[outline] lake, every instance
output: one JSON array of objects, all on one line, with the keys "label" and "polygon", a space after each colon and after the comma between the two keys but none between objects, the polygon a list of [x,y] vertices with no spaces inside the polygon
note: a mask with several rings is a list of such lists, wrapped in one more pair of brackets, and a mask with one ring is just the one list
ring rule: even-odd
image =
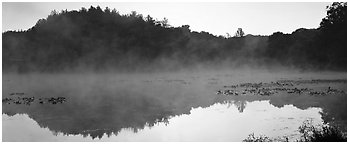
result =
[{"label": "lake", "polygon": [[116,73],[52,74],[3,74],[2,109],[2,131],[3,141],[242,141],[250,134],[260,134],[275,138],[287,137],[292,141],[297,139],[301,136],[297,129],[305,120],[310,120],[315,124],[328,123],[339,126],[346,132],[347,102],[346,91],[346,73],[322,72],[289,72],[281,71],[273,72],[266,70],[228,70],[220,71],[200,71],[156,73]]}]

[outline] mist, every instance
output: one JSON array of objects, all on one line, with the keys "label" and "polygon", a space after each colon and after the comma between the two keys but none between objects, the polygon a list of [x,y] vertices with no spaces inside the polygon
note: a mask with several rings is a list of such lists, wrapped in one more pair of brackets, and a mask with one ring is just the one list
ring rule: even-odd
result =
[{"label": "mist", "polygon": [[[216,36],[206,32],[199,32],[191,31],[189,25],[184,25],[180,27],[172,27],[166,18],[162,20],[155,20],[150,16],[144,16],[134,11],[130,14],[120,15],[116,10],[104,9],[92,6],[88,9],[82,8],[78,11],[54,11],[45,19],[40,19],[34,27],[24,31],[8,31],[3,33],[3,72],[89,72],[128,72],[175,71],[201,69],[237,69],[242,67],[259,68],[293,68],[304,71],[313,70],[329,70],[342,71],[346,70],[346,40],[341,37],[346,37],[346,26],[334,30],[321,26],[317,29],[299,29],[290,34],[285,34],[277,32],[269,36],[262,36],[246,35],[242,32],[238,33],[233,37]],[[338,33],[334,36],[330,33]]]},{"label": "mist", "polygon": [[[32,28],[22,31],[8,31],[3,33],[2,58],[2,104],[5,141],[64,141],[81,135],[81,139],[71,141],[102,140],[115,140],[124,138],[128,141],[135,141],[134,137],[143,132],[147,134],[153,126],[157,130],[154,137],[147,135],[142,140],[155,140],[172,141],[171,136],[179,137],[176,141],[182,141],[180,127],[184,131],[205,127],[211,131],[200,131],[185,139],[191,141],[200,141],[203,136],[207,136],[207,140],[220,141],[242,141],[241,137],[248,137],[250,133],[261,132],[279,137],[294,138],[298,135],[305,136],[297,129],[304,120],[316,118],[317,123],[327,126],[338,126],[338,136],[346,131],[347,122],[346,45],[346,3],[333,3],[328,9],[328,14],[315,30],[300,28],[289,34],[276,32],[268,36],[245,34],[240,27],[234,36],[217,36],[203,31],[199,32],[191,30],[189,24],[173,28],[166,18],[156,21],[150,16],[144,16],[134,11],[129,14],[122,15],[115,9],[93,7],[70,11],[64,10],[58,12],[54,10],[44,19],[40,19]],[[250,124],[245,120],[254,120],[269,124],[268,126],[258,123]],[[181,126],[171,123],[175,119],[182,120]],[[197,115],[206,117],[204,123],[199,123],[196,119],[203,119]],[[17,123],[24,123],[29,127],[19,128]],[[221,119],[209,119],[215,115],[225,117]],[[228,135],[214,135],[218,131]],[[239,138],[229,133],[240,133]],[[217,123],[228,124],[221,128]],[[43,129],[50,134],[40,133]],[[241,122],[243,126],[237,127]],[[235,119],[238,123],[231,122]]]}]

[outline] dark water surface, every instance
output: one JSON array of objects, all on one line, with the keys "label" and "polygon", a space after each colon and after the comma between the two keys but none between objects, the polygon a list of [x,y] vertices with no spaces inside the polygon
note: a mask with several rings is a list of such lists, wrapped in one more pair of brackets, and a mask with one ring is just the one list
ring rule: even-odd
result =
[{"label": "dark water surface", "polygon": [[[326,122],[340,125],[343,129],[346,128],[346,73],[292,73],[260,71],[215,71],[213,72],[195,72],[144,74],[23,74],[3,74],[2,109],[3,141],[241,141],[252,133],[278,137],[287,136],[295,140],[299,135],[297,130],[304,120],[311,119],[315,124]],[[225,95],[216,94],[217,91],[227,89],[225,86],[247,83],[269,83],[281,80],[315,80],[313,79],[332,80],[313,83],[302,83],[296,87],[301,88],[308,88],[314,91],[326,91],[329,87],[344,93],[314,94],[304,93],[300,94],[281,92],[272,95],[264,96],[255,94]]]}]

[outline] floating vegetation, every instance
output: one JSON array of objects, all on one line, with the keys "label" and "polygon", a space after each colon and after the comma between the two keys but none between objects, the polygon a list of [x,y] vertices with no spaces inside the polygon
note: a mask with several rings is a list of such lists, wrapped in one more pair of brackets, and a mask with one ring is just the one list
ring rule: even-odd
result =
[{"label": "floating vegetation", "polygon": [[[65,97],[58,97],[42,98],[38,98],[38,100],[33,96],[31,97],[22,97],[26,94],[22,93],[10,93],[10,95],[11,97],[7,97],[2,99],[2,103],[5,104],[13,104],[20,105],[18,104],[30,105],[36,101],[40,104],[56,104],[60,103],[61,104],[67,101]],[[15,96],[15,95],[18,97],[12,97]]]},{"label": "floating vegetation", "polygon": [[237,88],[239,86],[237,85],[233,85],[229,86],[224,86],[224,88]]},{"label": "floating vegetation", "polygon": [[276,94],[280,92],[291,94],[300,94],[298,95],[305,93],[311,95],[324,95],[328,94],[345,93],[345,91],[331,88],[332,87],[328,87],[328,89],[323,91],[315,91],[309,88],[299,88],[294,86],[298,86],[302,84],[309,84],[330,83],[341,83],[345,82],[346,84],[346,80],[296,80],[298,81],[292,80],[279,80],[275,82],[265,83],[259,82],[261,83],[244,83],[236,85],[224,86],[222,87],[226,88],[230,88],[231,89],[219,90],[215,93],[218,95],[231,95],[235,96],[244,95],[253,95],[268,96]]},{"label": "floating vegetation", "polygon": [[232,90],[225,90],[223,91],[219,90],[219,92],[218,90],[216,94],[220,94],[229,95],[239,95],[236,91]]},{"label": "floating vegetation", "polygon": [[253,88],[259,88],[264,84],[262,83],[243,83],[239,85],[240,87]]},{"label": "floating vegetation", "polygon": [[58,97],[56,98],[52,97],[48,99],[48,103],[54,104],[61,103],[65,102],[66,100],[66,98],[62,97]]},{"label": "floating vegetation", "polygon": [[25,93],[10,93],[11,96],[21,96],[25,95]]}]

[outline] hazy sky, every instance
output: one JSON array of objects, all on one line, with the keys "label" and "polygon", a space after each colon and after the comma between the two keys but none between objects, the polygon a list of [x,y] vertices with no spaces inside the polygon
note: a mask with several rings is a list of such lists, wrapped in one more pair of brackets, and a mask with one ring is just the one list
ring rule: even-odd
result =
[{"label": "hazy sky", "polygon": [[327,2],[319,3],[310,2],[306,3],[273,3],[269,2],[259,3],[215,3],[211,2],[191,3],[161,3],[139,2],[128,3],[124,2],[104,3],[51,3],[2,3],[2,31],[23,29],[27,29],[35,25],[38,19],[45,18],[49,15],[51,11],[55,9],[59,11],[63,9],[72,10],[78,10],[82,7],[99,6],[104,9],[106,7],[115,8],[122,14],[127,14],[132,11],[136,11],[144,16],[149,15],[160,20],[165,17],[169,19],[170,26],[179,26],[188,24],[193,31],[206,31],[216,35],[225,35],[228,31],[232,36],[238,28],[242,28],[246,34],[263,35],[269,35],[275,32],[280,31],[286,33],[290,33],[299,28],[317,28],[321,22],[322,18],[326,16],[326,6],[332,3]]}]

